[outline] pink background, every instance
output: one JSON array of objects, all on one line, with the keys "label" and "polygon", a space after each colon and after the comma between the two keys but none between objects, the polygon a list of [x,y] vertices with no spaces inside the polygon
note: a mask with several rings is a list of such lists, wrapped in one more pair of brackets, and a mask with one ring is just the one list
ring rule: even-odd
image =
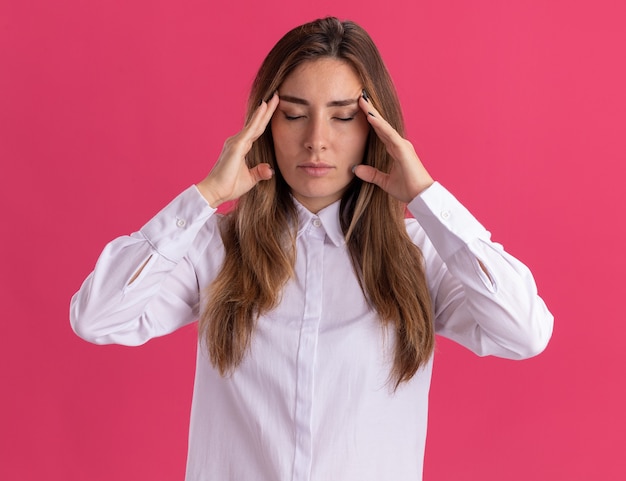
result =
[{"label": "pink background", "polygon": [[329,14],[353,19],[365,26],[379,46],[400,91],[411,141],[433,175],[457,195],[507,249],[529,265],[556,320],[554,338],[544,354],[525,363],[478,357],[445,340],[439,340],[432,391],[425,480],[626,480],[626,393],[624,368],[626,236],[623,191],[626,155],[626,16],[622,1],[487,0],[259,2],[231,2],[143,0],[4,0],[0,5],[0,154],[2,334],[0,338],[0,480],[175,480],[183,478],[194,363],[195,327],[135,348],[90,346],[73,335],[68,323],[68,303],[109,239],[136,230],[175,194],[205,176],[226,137],[240,130],[249,83],[267,50],[292,26]]}]

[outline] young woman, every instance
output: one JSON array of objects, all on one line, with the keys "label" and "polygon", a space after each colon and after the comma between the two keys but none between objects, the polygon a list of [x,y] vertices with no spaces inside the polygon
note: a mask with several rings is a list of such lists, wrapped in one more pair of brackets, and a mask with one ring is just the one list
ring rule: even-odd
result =
[{"label": "young woman", "polygon": [[[252,87],[246,124],[241,132],[227,140],[215,166],[204,180],[184,191],[138,232],[107,244],[95,268],[71,302],[71,324],[78,335],[92,342],[137,345],[199,319],[199,342],[190,429],[187,480],[421,480],[434,338],[436,333],[457,341],[480,355],[494,355],[518,360],[542,352],[551,335],[552,321],[527,268],[490,240],[488,233],[460,203],[429,175],[403,134],[402,114],[391,79],[371,38],[358,25],[328,17],[288,31],[264,60]],[[224,217],[214,213],[220,203],[238,199],[235,209]],[[404,219],[406,205],[415,219]]]}]

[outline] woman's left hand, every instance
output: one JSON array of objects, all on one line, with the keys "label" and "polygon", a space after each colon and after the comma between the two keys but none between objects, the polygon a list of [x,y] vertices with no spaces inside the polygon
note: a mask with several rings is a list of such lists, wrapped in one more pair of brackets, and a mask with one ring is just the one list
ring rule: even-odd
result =
[{"label": "woman's left hand", "polygon": [[434,181],[425,168],[418,157],[412,144],[401,136],[379,113],[370,102],[361,97],[358,102],[373,129],[383,143],[394,161],[388,174],[370,166],[360,164],[354,168],[354,174],[364,181],[374,183],[395,198],[403,202],[408,203],[420,194],[425,189],[432,185]]}]

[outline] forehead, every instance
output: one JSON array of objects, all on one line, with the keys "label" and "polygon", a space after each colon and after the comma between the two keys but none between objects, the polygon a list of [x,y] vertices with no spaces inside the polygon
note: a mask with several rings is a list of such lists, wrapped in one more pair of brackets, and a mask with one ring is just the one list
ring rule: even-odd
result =
[{"label": "forehead", "polygon": [[355,69],[345,61],[333,58],[323,58],[302,63],[292,72],[286,78],[279,89],[279,95],[296,95],[301,96],[307,94],[311,96],[323,95],[352,97],[359,94],[362,87],[362,83]]}]

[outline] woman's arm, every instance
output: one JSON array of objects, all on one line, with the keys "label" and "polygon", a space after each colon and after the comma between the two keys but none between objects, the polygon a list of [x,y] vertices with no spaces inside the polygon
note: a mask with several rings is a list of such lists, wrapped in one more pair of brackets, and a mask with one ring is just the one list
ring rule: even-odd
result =
[{"label": "woman's arm", "polygon": [[370,124],[394,160],[390,171],[385,173],[366,165],[355,166],[354,174],[363,180],[375,184],[397,199],[408,204],[410,210],[424,230],[422,236],[416,231],[411,233],[415,242],[421,247],[427,264],[426,273],[434,303],[436,328],[439,333],[455,340],[481,355],[491,354],[509,358],[522,358],[534,355],[544,349],[551,335],[554,320],[542,300],[538,297],[535,282],[529,270],[522,263],[505,252],[501,246],[491,242],[489,233],[451,194],[433,180],[423,165],[410,142],[399,135],[364,96],[358,101]]},{"label": "woman's arm", "polygon": [[221,256],[221,242],[217,228],[216,218],[210,219],[215,212],[193,186],[177,197],[138,232],[115,239],[105,247],[94,269],[71,300],[70,319],[74,331],[81,337],[91,342],[101,344],[116,343],[128,345],[140,345],[151,338],[167,334],[196,319],[199,300],[199,289],[194,268],[194,256],[205,249],[213,250],[212,255]]},{"label": "woman's arm", "polygon": [[456,341],[479,355],[494,355],[505,358],[520,359],[536,355],[545,348],[551,336],[554,319],[538,294],[532,274],[524,264],[503,250],[501,245],[491,242],[489,233],[441,184],[435,183],[409,204],[409,209],[419,224],[420,230],[415,222],[409,226],[409,232],[422,248],[426,264],[426,272],[433,301],[437,333]]},{"label": "woman's arm", "polygon": [[120,237],[106,246],[97,263],[95,268],[72,299],[70,313],[71,326],[78,335],[94,343],[142,344],[151,338],[169,333],[197,318],[201,287],[194,266],[201,254],[204,284],[218,272],[224,254],[216,220],[210,218],[222,202],[235,199],[251,189],[259,182],[271,178],[273,174],[269,165],[260,164],[248,169],[246,157],[253,143],[265,130],[280,99],[275,94],[268,102],[262,102],[243,129],[225,142],[221,155],[208,176],[201,182],[182,193],[138,232],[129,236]]}]

